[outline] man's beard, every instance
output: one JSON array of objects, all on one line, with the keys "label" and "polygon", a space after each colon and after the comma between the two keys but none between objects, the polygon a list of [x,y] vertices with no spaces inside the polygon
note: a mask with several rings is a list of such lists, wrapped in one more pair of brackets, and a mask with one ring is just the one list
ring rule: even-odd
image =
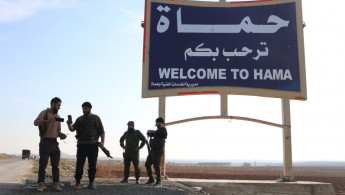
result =
[{"label": "man's beard", "polygon": [[58,113],[58,109],[54,108],[53,109],[53,113],[56,114]]},{"label": "man's beard", "polygon": [[128,128],[129,131],[133,131],[135,129],[133,128]]},{"label": "man's beard", "polygon": [[161,128],[161,124],[159,124],[158,123],[157,128]]},{"label": "man's beard", "polygon": [[84,113],[84,117],[85,116],[89,115],[90,112],[82,112]]}]

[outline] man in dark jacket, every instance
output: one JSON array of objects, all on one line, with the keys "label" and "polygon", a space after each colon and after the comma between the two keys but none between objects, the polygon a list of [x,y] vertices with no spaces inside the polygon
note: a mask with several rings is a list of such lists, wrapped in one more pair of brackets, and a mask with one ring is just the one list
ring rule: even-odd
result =
[{"label": "man in dark jacket", "polygon": [[[98,154],[98,147],[104,148],[105,134],[104,129],[102,123],[100,119],[97,115],[91,113],[92,106],[90,102],[84,102],[82,105],[83,115],[78,118],[72,126],[72,121],[68,120],[67,123],[70,131],[77,131],[76,136],[77,140],[77,157],[75,178],[76,180],[75,189],[80,189],[81,187],[80,182],[82,178],[84,165],[86,158],[88,158],[89,170],[88,169],[89,180],[89,184],[88,189],[95,189],[94,182],[95,177],[96,173],[96,169]],[[101,143],[98,142],[99,137],[101,137]]]},{"label": "man in dark jacket", "polygon": [[153,178],[151,166],[153,164],[155,170],[156,176],[156,181],[155,185],[157,185],[161,186],[161,175],[160,168],[161,158],[164,152],[165,139],[167,138],[167,131],[165,127],[164,119],[160,117],[156,119],[156,123],[157,129],[156,131],[152,130],[147,130],[147,135],[150,136],[150,151],[148,155],[146,160],[145,165],[149,178],[149,179],[146,184],[150,184],[155,182]]},{"label": "man in dark jacket", "polygon": [[[140,155],[139,154],[139,150],[144,147],[147,142],[146,138],[144,136],[139,130],[135,130],[134,127],[134,121],[130,121],[126,124],[128,125],[128,129],[123,135],[120,139],[120,146],[125,150],[124,157],[124,179],[120,182],[123,183],[128,183],[128,179],[130,171],[130,163],[132,162],[135,170],[135,174],[136,182],[138,185],[140,182],[139,177],[140,179],[140,174],[139,159]],[[140,147],[139,145],[139,141],[141,141]],[[126,144],[124,144],[124,141],[126,141]]]}]

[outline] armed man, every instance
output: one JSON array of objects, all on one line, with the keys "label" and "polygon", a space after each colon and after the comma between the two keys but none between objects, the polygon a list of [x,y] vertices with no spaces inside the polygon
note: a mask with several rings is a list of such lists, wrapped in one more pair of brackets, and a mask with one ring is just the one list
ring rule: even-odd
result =
[{"label": "armed man", "polygon": [[[128,179],[130,171],[130,165],[132,161],[135,171],[136,184],[140,184],[140,176],[139,157],[140,157],[139,153],[140,149],[144,147],[147,142],[146,138],[144,136],[139,130],[135,130],[134,127],[134,122],[132,121],[127,122],[128,128],[127,130],[120,139],[120,146],[125,150],[124,155],[124,179],[120,182],[123,183],[128,183]],[[140,147],[139,145],[139,141],[141,141]],[[124,141],[126,141],[126,144],[124,144]]]},{"label": "armed man", "polygon": [[[70,131],[76,131],[77,145],[77,155],[76,170],[75,175],[76,183],[74,187],[76,189],[80,189],[81,185],[80,183],[82,178],[84,165],[87,157],[88,159],[89,168],[88,170],[89,182],[88,189],[95,189],[94,181],[96,174],[96,169],[98,154],[98,147],[104,148],[105,134],[104,129],[102,123],[100,119],[97,115],[91,113],[92,106],[90,102],[83,102],[82,107],[83,115],[77,118],[77,119],[73,125],[70,119],[67,121],[68,127]],[[101,138],[101,143],[98,142],[100,136]]]},{"label": "armed man", "polygon": [[50,108],[48,108],[40,113],[34,122],[34,126],[39,126],[39,132],[40,138],[39,149],[40,161],[39,159],[38,182],[38,186],[37,191],[42,192],[45,188],[44,179],[45,181],[45,170],[47,166],[49,157],[51,161],[53,180],[53,184],[52,186],[55,191],[62,191],[59,181],[59,170],[60,154],[59,143],[57,142],[57,138],[64,139],[67,137],[65,134],[61,133],[61,126],[60,121],[63,121],[58,114],[58,110],[60,109],[61,105],[61,98],[56,97],[51,100],[50,104]]},{"label": "armed man", "polygon": [[165,127],[164,118],[160,117],[156,119],[156,123],[157,129],[156,131],[152,130],[147,130],[147,134],[150,138],[150,147],[151,149],[148,155],[146,160],[145,165],[149,179],[146,184],[151,184],[155,182],[154,178],[153,180],[152,169],[151,167],[153,163],[156,175],[156,181],[155,185],[159,186],[163,185],[161,183],[161,173],[160,168],[161,158],[164,152],[165,140],[167,137],[167,131]]}]

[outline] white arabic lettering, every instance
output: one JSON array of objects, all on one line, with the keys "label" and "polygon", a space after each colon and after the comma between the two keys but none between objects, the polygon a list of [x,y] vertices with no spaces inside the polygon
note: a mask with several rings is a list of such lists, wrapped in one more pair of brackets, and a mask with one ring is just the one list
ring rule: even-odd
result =
[{"label": "white arabic lettering", "polygon": [[[267,47],[265,47],[265,51],[259,51],[261,50],[257,49],[257,54],[259,54],[255,57],[252,58],[256,60],[257,60],[262,56],[268,56],[269,52]],[[263,45],[266,45],[266,42],[262,42],[259,44]]]},{"label": "white arabic lettering", "polygon": [[178,33],[240,33],[242,29],[245,33],[273,33],[277,32],[280,28],[289,26],[289,21],[286,21],[282,19],[275,15],[270,15],[267,21],[268,25],[261,25],[253,24],[249,16],[247,16],[242,20],[240,24],[221,24],[217,25],[195,24],[182,24],[181,9],[180,7],[177,12],[177,29]]},{"label": "white arabic lettering", "polygon": [[170,22],[168,18],[162,15],[159,20],[158,24],[157,25],[157,30],[159,33],[163,33],[169,28]]},{"label": "white arabic lettering", "polygon": [[[195,49],[195,51],[192,50],[192,48],[187,48],[184,53],[185,61],[187,61],[187,56],[192,57],[213,57],[212,60],[215,61],[216,59],[217,58],[214,58],[219,56],[219,50],[217,46],[214,52],[209,48],[201,48],[204,44],[205,43],[200,43]],[[224,47],[222,53],[224,57],[228,57],[226,60],[229,61],[229,57],[233,57],[237,56],[238,57],[243,57],[253,52],[253,50],[248,48],[249,47],[242,47],[242,51],[237,51],[236,47],[233,52],[227,52]],[[269,50],[266,42],[261,42],[260,44],[264,46],[266,46],[264,51],[257,49],[257,56],[253,57],[251,57],[255,60],[259,60],[260,57],[269,55]]]},{"label": "white arabic lettering", "polygon": [[[185,58],[185,62],[187,59],[187,54],[189,57],[196,56],[200,56],[198,57],[202,56],[205,57],[210,56],[215,57],[219,55],[219,51],[218,47],[217,47],[215,52],[214,52],[209,48],[200,48],[205,44],[203,43],[202,43],[195,48],[195,52],[193,52],[191,48],[186,49],[184,54]],[[217,59],[213,58],[213,62],[214,61]]]},{"label": "white arabic lettering", "polygon": [[224,47],[223,51],[223,56],[228,56],[226,57],[235,56],[245,56],[250,53],[252,53],[252,50],[246,47],[243,47],[242,50],[242,52],[237,52],[237,48],[233,51],[235,52],[226,52]]}]

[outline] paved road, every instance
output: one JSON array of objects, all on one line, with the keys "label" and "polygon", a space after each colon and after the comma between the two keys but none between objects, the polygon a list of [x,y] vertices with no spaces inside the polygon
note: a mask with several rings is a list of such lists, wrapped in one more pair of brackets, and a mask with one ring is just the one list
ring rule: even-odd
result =
[{"label": "paved road", "polygon": [[24,181],[27,177],[32,171],[33,164],[33,160],[26,160],[28,159],[23,160],[19,158],[14,158],[16,159],[4,159],[0,160],[0,183],[5,184],[3,183],[10,184],[23,183]]}]

